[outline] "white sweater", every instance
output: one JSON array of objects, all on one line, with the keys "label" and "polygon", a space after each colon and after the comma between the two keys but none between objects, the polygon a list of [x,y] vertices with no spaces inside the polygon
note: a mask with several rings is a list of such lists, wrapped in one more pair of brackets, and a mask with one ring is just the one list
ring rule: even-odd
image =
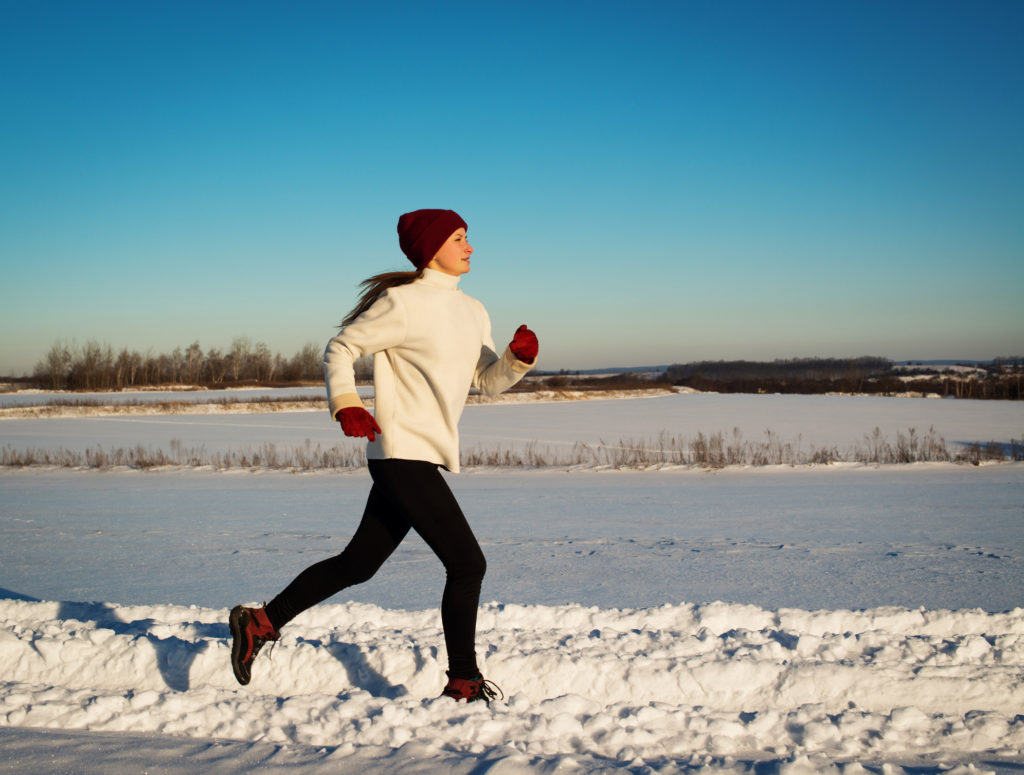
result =
[{"label": "white sweater", "polygon": [[500,358],[495,352],[489,317],[482,303],[458,290],[458,278],[427,268],[419,280],[387,290],[374,304],[328,343],[323,363],[331,418],[344,407],[363,406],[356,391],[353,364],[359,356],[374,354],[375,419],[383,432],[366,447],[368,459],[398,458],[433,462],[455,472],[459,471],[458,423],[471,385],[488,395],[496,395],[518,382],[533,366],[518,360],[507,347]]}]

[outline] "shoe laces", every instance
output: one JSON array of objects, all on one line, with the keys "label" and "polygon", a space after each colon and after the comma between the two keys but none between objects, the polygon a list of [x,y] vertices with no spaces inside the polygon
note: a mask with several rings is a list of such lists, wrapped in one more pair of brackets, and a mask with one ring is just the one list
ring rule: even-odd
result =
[{"label": "shoe laces", "polygon": [[[270,658],[273,652],[274,647],[281,634],[270,625],[270,635],[264,635],[253,632],[250,637],[252,638],[252,652],[251,659],[254,659],[259,652],[266,643],[270,641],[270,646],[267,652],[267,657]],[[252,616],[254,623],[256,614],[254,609]],[[266,604],[264,601],[263,607],[264,615]]]},{"label": "shoe laces", "polygon": [[265,644],[269,641],[270,645],[266,654],[269,659],[272,655],[277,639],[269,639],[254,635],[253,638],[252,659],[256,659],[255,658]]},{"label": "shoe laces", "polygon": [[492,700],[496,699],[504,699],[504,693],[499,686],[491,681],[482,679],[477,696],[483,698],[487,704]]},{"label": "shoe laces", "polygon": [[[505,699],[501,688],[480,676],[474,679],[453,679],[445,689],[442,694],[457,700],[464,699],[468,702],[483,700],[487,703],[496,698]],[[454,685],[456,680],[461,686]]]}]

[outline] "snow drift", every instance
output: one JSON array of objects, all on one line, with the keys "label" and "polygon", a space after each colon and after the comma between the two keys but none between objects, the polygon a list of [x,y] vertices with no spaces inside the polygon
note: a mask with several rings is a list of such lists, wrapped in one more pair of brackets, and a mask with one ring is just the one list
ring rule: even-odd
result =
[{"label": "snow drift", "polygon": [[172,735],[330,747],[332,758],[406,749],[417,757],[452,755],[527,768],[569,759],[587,772],[613,765],[667,772],[728,760],[782,759],[827,762],[889,761],[954,762],[973,755],[1016,757],[1024,748],[1024,609],[994,615],[979,610],[934,611],[889,607],[861,611],[769,609],[737,604],[669,605],[644,609],[489,604],[481,610],[479,642],[484,673],[502,686],[507,697],[491,705],[457,705],[437,696],[443,683],[444,649],[436,611],[401,611],[354,603],[318,606],[290,623],[269,655],[259,655],[250,687],[238,687],[230,670],[226,610],[175,606],[134,606],[0,600],[0,663],[5,664],[0,720],[4,725]]}]

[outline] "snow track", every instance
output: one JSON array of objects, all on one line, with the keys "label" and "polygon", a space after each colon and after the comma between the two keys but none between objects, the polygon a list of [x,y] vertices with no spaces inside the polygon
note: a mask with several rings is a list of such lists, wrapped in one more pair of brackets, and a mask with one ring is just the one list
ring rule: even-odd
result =
[{"label": "snow track", "polygon": [[436,697],[443,683],[444,649],[436,611],[401,611],[354,603],[318,606],[289,624],[270,655],[259,655],[250,687],[238,687],[230,670],[226,610],[193,607],[0,601],[1,725],[160,735],[327,747],[326,756],[372,762],[376,756],[474,760],[491,762],[488,772],[515,772],[575,763],[577,771],[594,772],[615,766],[664,773],[768,758],[826,766],[876,762],[951,763],[979,757],[1020,760],[1024,749],[1024,608],[1005,613],[878,608],[859,612],[782,610],[718,603],[620,610],[578,606],[487,605],[480,610],[479,641],[485,674],[501,685],[508,697],[489,706],[459,704]]}]

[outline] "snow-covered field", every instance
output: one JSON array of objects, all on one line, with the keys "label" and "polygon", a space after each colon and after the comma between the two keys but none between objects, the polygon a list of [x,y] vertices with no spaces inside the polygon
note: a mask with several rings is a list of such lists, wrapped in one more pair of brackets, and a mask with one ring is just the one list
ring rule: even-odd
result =
[{"label": "snow-covered field", "polygon": [[[641,471],[477,469],[449,478],[489,557],[478,639],[484,671],[508,696],[486,707],[439,700],[445,658],[437,609],[444,572],[420,539],[411,536],[376,578],[300,616],[268,656],[260,655],[250,687],[235,685],[228,663],[227,607],[270,598],[300,569],[343,548],[360,514],[369,482],[366,472],[294,474],[280,472],[4,470],[0,484],[0,772],[528,773],[541,772],[1019,772],[1024,759],[1024,463],[957,465],[778,467]],[[878,426],[884,434],[932,427],[949,442],[1008,442],[1024,431],[1024,407],[1007,403],[835,397],[675,396],[654,399],[468,407],[462,426],[466,444],[546,444],[553,448],[670,433],[773,431],[785,440],[816,445],[851,445]],[[9,420],[0,423],[0,443],[13,446],[238,445],[338,443],[338,433],[323,413]]]},{"label": "snow-covered field", "polygon": [[[577,442],[612,450],[631,442],[646,442],[655,448],[661,435],[723,434],[728,440],[736,430],[745,440],[764,440],[769,433],[781,443],[803,450],[837,448],[843,453],[860,444],[878,428],[883,438],[892,444],[898,434],[914,429],[921,435],[931,430],[953,448],[994,441],[1005,445],[1024,436],[1024,406],[1020,402],[829,396],[685,394],[618,400],[558,401],[468,406],[460,427],[463,450],[523,450],[531,447],[539,458],[552,459],[570,455]],[[156,449],[201,449],[209,453],[273,445],[280,452],[311,446],[361,449],[359,442],[343,437],[322,408],[304,412],[254,413],[227,416],[182,414],[169,415],[74,417],[0,420],[0,446],[43,449],[130,448],[139,444]]]},{"label": "snow-covered field", "polygon": [[114,404],[175,402],[192,403],[223,401],[245,401],[267,396],[280,400],[287,398],[305,398],[325,395],[324,387],[299,387],[286,389],[270,388],[266,389],[252,388],[213,390],[202,389],[105,391],[99,392],[23,390],[0,393],[0,409],[16,407],[39,406],[55,403],[107,405]]}]

